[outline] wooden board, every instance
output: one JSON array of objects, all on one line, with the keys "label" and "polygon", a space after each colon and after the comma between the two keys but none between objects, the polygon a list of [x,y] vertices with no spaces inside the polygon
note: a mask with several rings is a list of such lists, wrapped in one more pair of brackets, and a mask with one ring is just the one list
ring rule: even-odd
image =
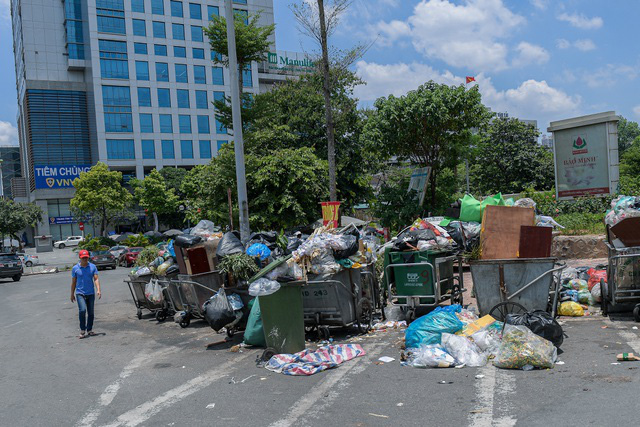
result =
[{"label": "wooden board", "polygon": [[185,260],[186,259],[183,248],[178,246],[174,245],[174,249],[176,254],[176,260],[178,264],[180,274],[189,274]]},{"label": "wooden board", "polygon": [[627,247],[633,247],[640,246],[640,217],[631,217],[624,219],[610,228],[610,231]]},{"label": "wooden board", "polygon": [[531,226],[535,225],[535,213],[533,208],[514,207],[489,205],[484,210],[481,234],[482,259],[509,259],[518,258],[518,253],[520,241],[520,230],[521,226]]},{"label": "wooden board", "polygon": [[215,240],[205,241],[203,245],[206,251],[211,271],[214,271],[216,268],[218,263],[218,259],[216,255],[217,248],[220,241],[220,239],[213,239]]},{"label": "wooden board", "polygon": [[552,227],[521,226],[521,230],[519,244],[519,258],[547,258],[551,256],[552,234]]},{"label": "wooden board", "polygon": [[188,260],[187,265],[188,274],[190,275],[203,273],[211,271],[205,248],[202,246],[198,247],[194,247],[186,249],[187,257]]}]

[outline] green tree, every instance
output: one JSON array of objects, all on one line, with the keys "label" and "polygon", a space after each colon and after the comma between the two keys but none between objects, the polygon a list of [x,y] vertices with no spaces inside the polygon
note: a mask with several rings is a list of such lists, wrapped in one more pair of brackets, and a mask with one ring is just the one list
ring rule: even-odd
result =
[{"label": "green tree", "polygon": [[618,125],[618,142],[619,152],[621,156],[635,141],[640,141],[640,128],[637,122],[631,121],[621,116]]},{"label": "green tree", "polygon": [[189,171],[183,168],[165,167],[159,170],[160,175],[164,178],[167,188],[173,189],[177,196],[182,197],[181,188],[182,183]]},{"label": "green tree", "polygon": [[122,186],[122,173],[117,171],[110,171],[105,163],[99,162],[88,171],[82,173],[73,182],[76,192],[74,197],[70,202],[71,211],[76,218],[89,218],[100,224],[100,235],[105,236],[108,226],[118,219],[131,217],[130,209],[133,198],[132,194]]},{"label": "green tree", "polygon": [[42,222],[43,210],[38,206],[31,203],[19,203],[9,199],[0,198],[0,247],[3,245],[5,236],[8,236],[19,241],[18,233],[28,227],[35,227],[37,223]]},{"label": "green tree", "polygon": [[538,132],[534,127],[516,119],[506,118],[496,118],[482,134],[470,175],[474,182],[474,187],[484,194],[497,192],[510,193],[520,192],[529,187],[539,190],[548,190],[554,185],[554,175],[553,156],[551,152],[537,143]]},{"label": "green tree", "polygon": [[143,180],[131,180],[130,183],[134,191],[135,200],[145,211],[153,215],[154,227],[154,231],[158,232],[159,226],[158,214],[173,214],[178,210],[179,199],[173,188],[168,188],[166,181],[157,169],[153,169]]},{"label": "green tree", "polygon": [[418,194],[414,191],[408,191],[409,184],[412,170],[409,168],[398,168],[388,171],[371,206],[374,216],[379,219],[380,224],[385,227],[389,227],[393,232],[397,232],[408,224],[410,224],[422,213],[422,208],[418,202]]},{"label": "green tree", "polygon": [[636,142],[628,148],[621,157],[620,162],[620,175],[619,190],[620,194],[629,195],[636,195],[640,194],[640,143]]}]

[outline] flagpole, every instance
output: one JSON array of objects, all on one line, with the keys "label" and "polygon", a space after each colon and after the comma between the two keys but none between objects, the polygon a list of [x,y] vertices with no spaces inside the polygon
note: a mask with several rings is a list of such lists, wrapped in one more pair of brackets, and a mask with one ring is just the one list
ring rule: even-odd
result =
[{"label": "flagpole", "polygon": [[[466,183],[466,193],[470,195],[470,184],[469,169],[468,154],[468,150],[466,154],[465,152],[465,163]],[[465,77],[465,92],[468,91],[468,87],[469,79]]]}]

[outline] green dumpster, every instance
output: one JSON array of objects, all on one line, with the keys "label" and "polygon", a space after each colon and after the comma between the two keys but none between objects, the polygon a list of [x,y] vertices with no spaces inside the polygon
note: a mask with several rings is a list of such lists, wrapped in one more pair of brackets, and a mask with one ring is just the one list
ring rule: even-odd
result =
[{"label": "green dumpster", "polygon": [[303,310],[302,287],[303,282],[298,281],[281,284],[281,288],[269,296],[258,296],[267,347],[271,348],[278,354],[285,353],[290,354],[305,350],[305,336]]}]

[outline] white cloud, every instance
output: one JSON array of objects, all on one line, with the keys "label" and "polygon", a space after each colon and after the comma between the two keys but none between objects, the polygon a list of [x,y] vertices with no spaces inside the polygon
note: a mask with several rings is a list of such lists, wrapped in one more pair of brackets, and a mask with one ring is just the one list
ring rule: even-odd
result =
[{"label": "white cloud", "polygon": [[381,37],[377,40],[381,46],[390,46],[397,40],[403,37],[410,35],[411,29],[405,21],[394,20],[389,22],[378,22],[374,28]]},{"label": "white cloud", "polygon": [[637,67],[617,64],[608,64],[594,71],[591,70],[584,72],[583,79],[586,83],[588,87],[593,88],[610,87],[620,83],[626,83],[637,78],[638,74]]},{"label": "white cloud", "polygon": [[530,0],[531,3],[536,9],[541,10],[546,10],[548,6],[548,0]]},{"label": "white cloud", "polygon": [[633,108],[633,110],[634,114],[638,117],[640,118],[640,105],[638,105]]},{"label": "white cloud", "polygon": [[572,26],[576,28],[583,29],[597,29],[603,26],[603,21],[601,17],[597,17],[589,18],[582,14],[573,14],[561,13],[557,18],[558,20],[568,22]]},{"label": "white cloud", "polygon": [[513,66],[520,67],[532,64],[540,64],[548,62],[550,58],[549,54],[543,47],[526,42],[520,42],[516,49],[517,55],[513,62]]},{"label": "white cloud", "polygon": [[10,4],[10,0],[0,0],[0,19],[3,20],[9,20],[10,22],[11,17]]},{"label": "white cloud", "polygon": [[556,46],[560,49],[567,49],[571,47],[571,42],[565,39],[558,39],[556,42]]},{"label": "white cloud", "polygon": [[575,41],[574,46],[581,51],[590,51],[596,49],[596,46],[592,40],[588,39],[580,39]]},{"label": "white cloud", "polygon": [[13,126],[10,122],[0,121],[0,145],[15,145],[15,146],[19,145],[18,138],[18,132],[17,128]]}]

